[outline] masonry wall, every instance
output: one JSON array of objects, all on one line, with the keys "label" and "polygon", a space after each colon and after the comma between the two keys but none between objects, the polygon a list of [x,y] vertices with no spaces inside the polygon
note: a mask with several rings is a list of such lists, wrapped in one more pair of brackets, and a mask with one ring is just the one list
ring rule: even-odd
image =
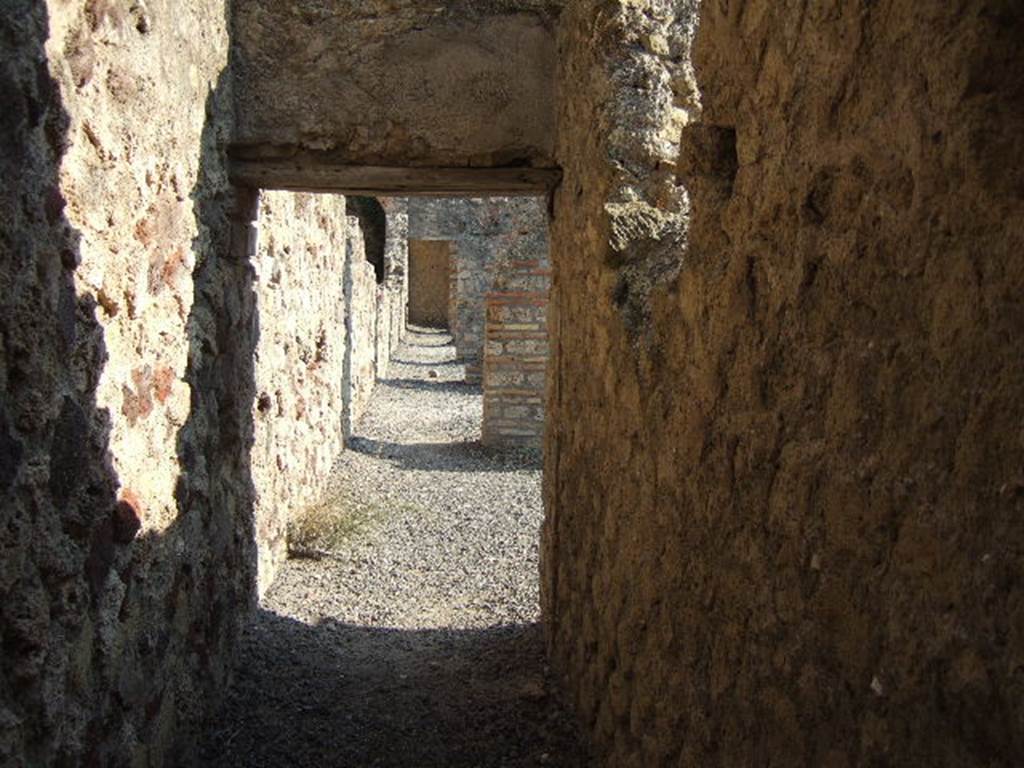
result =
[{"label": "masonry wall", "polygon": [[362,234],[356,217],[348,217],[347,263],[343,274],[347,313],[347,337],[348,341],[346,385],[349,389],[347,419],[350,426],[355,424],[368,406],[377,380],[378,289],[374,267],[366,261]]},{"label": "masonry wall", "polygon": [[[357,4],[331,1],[308,5],[287,4],[274,0],[248,0],[234,6],[234,28],[239,74],[239,141],[251,157],[271,157],[307,148],[327,159],[353,165],[463,167],[551,165],[554,118],[554,27],[559,3],[551,0],[486,0],[430,5],[417,0],[368,0]],[[344,72],[346,87],[339,87],[338,72]]]},{"label": "masonry wall", "polygon": [[460,332],[458,326],[459,317],[458,308],[458,265],[456,260],[450,257],[449,262],[448,279],[449,281],[448,288],[447,327],[452,335],[453,341],[460,336]]},{"label": "masonry wall", "polygon": [[482,441],[489,445],[518,445],[542,447],[544,428],[546,370],[549,352],[547,318],[550,283],[550,270],[547,228],[521,235],[502,256],[490,290],[486,296],[486,329],[483,370],[483,410]]},{"label": "masonry wall", "polygon": [[409,203],[410,238],[416,240],[443,240],[451,243],[452,282],[450,286],[449,320],[457,355],[465,363],[467,381],[478,383],[482,381],[486,315],[486,295],[493,285],[498,267],[504,256],[520,247],[520,241],[529,242],[539,233],[546,237],[546,213],[541,200],[534,198],[412,198]]},{"label": "masonry wall", "polygon": [[256,397],[253,403],[254,443],[251,456],[254,488],[259,594],[268,588],[287,553],[287,525],[295,512],[319,500],[324,483],[343,448],[343,388],[346,343],[344,275],[348,230],[343,196],[263,192],[260,196],[258,250],[253,259],[259,328],[255,370]]},{"label": "masonry wall", "polygon": [[1023,440],[1022,288],[1024,284],[1024,64],[1020,47],[1024,26],[1019,4],[972,0],[962,3],[785,4],[749,1],[701,4],[693,73],[686,66],[697,8],[680,3],[571,3],[563,14],[559,159],[566,173],[555,206],[552,365],[545,477],[547,516],[543,547],[543,603],[552,656],[606,765],[1011,766],[1024,751]]},{"label": "masonry wall", "polygon": [[391,357],[405,336],[408,293],[409,248],[408,243],[408,201],[403,198],[388,198],[380,201],[385,211],[386,223],[385,251],[384,255],[385,281],[379,292],[377,328],[376,375],[378,379],[387,378]]},{"label": "masonry wall", "polygon": [[228,216],[232,202],[220,152],[232,120],[224,2],[207,0],[183,4],[154,0],[147,3],[7,2],[0,17],[0,161],[4,183],[0,189],[0,732],[0,763],[7,765],[171,765],[168,755],[189,744],[186,725],[216,705],[236,629],[252,604],[255,586],[252,479],[249,473],[256,329],[251,267],[230,258]]},{"label": "masonry wall", "polygon": [[454,291],[454,296],[449,303],[449,315],[454,304],[453,342],[457,357],[465,366],[465,377],[467,382],[479,384],[482,380],[486,319],[486,294],[491,283],[491,271],[488,264],[495,256],[494,243],[488,242],[489,238],[470,236],[452,242],[450,256],[452,274],[449,289]]}]

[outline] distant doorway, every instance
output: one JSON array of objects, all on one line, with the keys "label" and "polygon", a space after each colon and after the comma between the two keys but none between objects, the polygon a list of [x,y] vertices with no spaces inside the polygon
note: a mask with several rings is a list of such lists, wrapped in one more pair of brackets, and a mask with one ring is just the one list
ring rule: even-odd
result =
[{"label": "distant doorway", "polygon": [[449,309],[451,270],[451,243],[447,241],[410,240],[409,245],[409,285],[408,320],[411,325],[429,328],[449,328]]}]

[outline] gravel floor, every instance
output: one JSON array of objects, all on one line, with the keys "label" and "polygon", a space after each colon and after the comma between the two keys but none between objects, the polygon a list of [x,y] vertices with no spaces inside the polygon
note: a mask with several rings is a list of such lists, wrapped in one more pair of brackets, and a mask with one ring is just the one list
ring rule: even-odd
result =
[{"label": "gravel floor", "polygon": [[245,636],[228,702],[201,747],[207,766],[586,766],[566,713],[559,707],[545,665],[538,606],[537,550],[541,512],[539,455],[530,452],[486,450],[478,444],[482,412],[479,388],[465,384],[447,334],[422,330],[412,332],[377,391],[332,479],[333,500],[356,520],[355,532],[332,548],[331,558],[290,560],[277,578]]}]

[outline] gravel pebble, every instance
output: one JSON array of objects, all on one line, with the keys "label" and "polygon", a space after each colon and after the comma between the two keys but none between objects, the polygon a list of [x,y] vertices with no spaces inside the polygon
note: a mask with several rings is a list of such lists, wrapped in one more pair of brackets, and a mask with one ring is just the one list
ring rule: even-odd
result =
[{"label": "gravel pebble", "polygon": [[480,388],[466,384],[447,333],[414,328],[393,360],[388,379],[381,381],[332,479],[331,492],[343,508],[367,520],[367,528],[336,547],[328,559],[290,559],[280,573],[245,635],[224,713],[206,735],[201,748],[207,765],[262,766],[577,766],[588,765],[545,665],[538,601],[538,539],[542,520],[540,455],[529,450],[489,450],[479,444],[482,407]]}]

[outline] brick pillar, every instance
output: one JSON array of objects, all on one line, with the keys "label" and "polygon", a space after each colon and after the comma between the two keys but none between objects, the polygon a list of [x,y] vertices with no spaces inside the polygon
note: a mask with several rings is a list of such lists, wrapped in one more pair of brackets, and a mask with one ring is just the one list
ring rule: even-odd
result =
[{"label": "brick pillar", "polygon": [[548,356],[547,309],[550,273],[538,260],[512,262],[504,266],[502,278],[499,282],[502,287],[487,294],[483,379],[484,400],[483,411],[483,443],[490,445],[517,445],[540,447],[543,439],[546,364]]}]

